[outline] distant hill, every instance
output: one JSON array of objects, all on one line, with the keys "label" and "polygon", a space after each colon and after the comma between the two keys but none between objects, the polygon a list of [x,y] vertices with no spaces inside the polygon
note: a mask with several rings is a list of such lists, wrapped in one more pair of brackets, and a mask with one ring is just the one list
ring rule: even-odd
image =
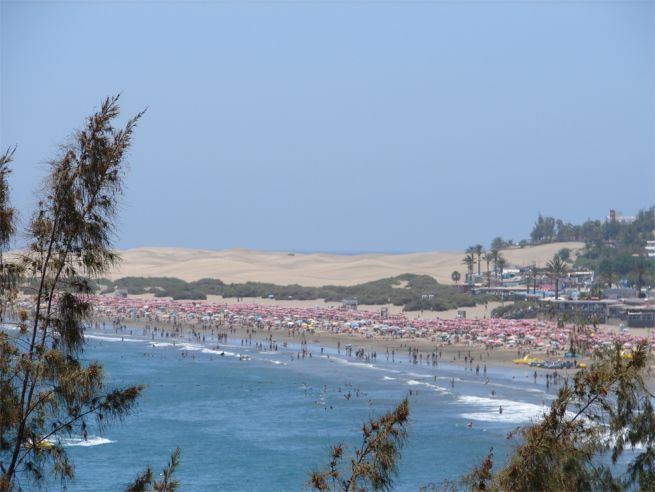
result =
[{"label": "distant hill", "polygon": [[[309,254],[244,250],[230,250],[218,251],[175,248],[165,248],[151,247],[120,251],[123,261],[109,276],[112,280],[124,277],[173,277],[189,281],[211,278],[219,279],[226,283],[265,282],[280,285],[296,284],[306,286],[342,285],[349,286],[405,274],[430,275],[443,284],[452,284],[451,275],[454,270],[464,273],[466,268],[462,263],[464,252],[433,252],[402,254],[378,254],[340,255],[319,253]],[[574,253],[585,245],[578,242],[562,242],[529,247],[501,250],[508,263],[508,267],[535,264],[542,267],[560,249],[569,247]]]}]

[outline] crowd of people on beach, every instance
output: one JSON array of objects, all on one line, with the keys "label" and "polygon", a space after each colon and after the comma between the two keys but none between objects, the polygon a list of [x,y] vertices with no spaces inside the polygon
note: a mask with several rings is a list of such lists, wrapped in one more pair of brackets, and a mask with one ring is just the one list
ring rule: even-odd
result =
[{"label": "crowd of people on beach", "polygon": [[[532,350],[540,350],[548,354],[565,348],[575,331],[576,341],[590,353],[593,349],[618,342],[629,348],[644,338],[621,332],[615,333],[593,329],[581,331],[573,325],[561,325],[554,321],[530,319],[524,320],[512,320],[488,318],[478,319],[410,319],[401,314],[390,315],[383,313],[324,307],[304,308],[246,303],[229,305],[217,303],[95,296],[91,299],[96,317],[131,323],[137,321],[164,326],[165,333],[174,333],[180,325],[196,330],[249,328],[287,334],[291,336],[318,333],[357,335],[366,338],[378,338],[408,340],[423,339],[433,342],[438,346],[453,345],[481,346],[489,350],[500,349],[518,349],[520,354]],[[416,351],[410,356],[420,362],[423,356]],[[429,356],[430,362],[437,363],[436,357]],[[655,342],[652,338],[647,341],[655,347]],[[359,354],[363,359],[371,355]],[[467,361],[472,368],[474,361]]]}]

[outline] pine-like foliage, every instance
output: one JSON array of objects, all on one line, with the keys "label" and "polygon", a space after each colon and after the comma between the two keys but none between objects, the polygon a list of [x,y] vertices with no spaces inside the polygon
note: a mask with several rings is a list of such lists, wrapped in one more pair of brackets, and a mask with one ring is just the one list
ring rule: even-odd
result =
[{"label": "pine-like foliage", "polygon": [[173,476],[179,463],[180,449],[178,446],[171,456],[171,460],[163,470],[161,476],[161,480],[155,480],[152,470],[149,466],[145,471],[138,475],[134,482],[127,487],[126,492],[174,492],[178,490],[180,484],[178,480],[174,479]]},{"label": "pine-like foliage", "polygon": [[368,423],[363,424],[362,429],[363,438],[361,446],[355,451],[355,455],[351,457],[349,470],[342,472],[341,465],[344,449],[342,445],[337,445],[332,448],[331,455],[331,460],[326,470],[312,472],[308,484],[311,488],[320,491],[388,491],[393,489],[393,477],[396,472],[401,450],[406,440],[406,427],[409,415],[409,399],[404,399],[395,409]]},{"label": "pine-like foliage", "polygon": [[[507,464],[495,474],[491,473],[491,454],[480,469],[474,471],[468,482],[472,490],[488,490],[526,492],[530,491],[559,492],[564,490],[591,491],[655,490],[655,415],[653,411],[652,399],[643,378],[648,356],[646,342],[636,347],[629,356],[617,345],[596,354],[597,360],[590,368],[578,371],[570,382],[561,388],[549,411],[542,420],[519,430],[519,444],[510,456]],[[606,465],[609,458],[615,464],[626,448],[635,448],[633,457],[623,469]]]},{"label": "pine-like foliage", "polygon": [[[34,487],[52,475],[65,482],[74,477],[74,468],[58,440],[62,435],[83,434],[91,418],[100,428],[113,419],[122,417],[133,408],[142,388],[138,386],[123,388],[107,388],[101,365],[94,363],[84,363],[81,358],[84,346],[83,326],[91,311],[85,296],[89,291],[86,279],[102,275],[116,262],[117,256],[112,250],[113,227],[117,205],[122,189],[126,155],[140,114],[128,121],[124,128],[115,128],[112,123],[119,115],[118,97],[105,99],[100,109],[87,119],[84,128],[73,135],[69,143],[61,147],[58,157],[51,161],[36,210],[27,228],[27,250],[19,259],[0,257],[0,290],[3,320],[16,322],[19,330],[10,336],[0,331],[0,492]],[[8,152],[0,160],[0,250],[6,252],[15,231],[15,214],[9,203],[8,166],[12,153]],[[10,310],[21,276],[33,285],[28,308]]]}]

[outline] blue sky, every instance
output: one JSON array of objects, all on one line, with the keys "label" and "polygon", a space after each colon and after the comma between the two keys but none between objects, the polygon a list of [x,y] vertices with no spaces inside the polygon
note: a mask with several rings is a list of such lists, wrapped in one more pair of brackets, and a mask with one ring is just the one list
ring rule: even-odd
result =
[{"label": "blue sky", "polygon": [[486,245],[497,235],[518,240],[527,236],[539,212],[575,222],[604,217],[610,207],[630,215],[655,203],[654,2],[553,1],[525,2],[338,1],[306,2],[1,1],[1,145],[18,145],[14,167],[14,200],[26,220],[48,158],[105,96],[121,92],[124,117],[149,107],[136,134],[119,223],[118,247],[179,246],[218,249],[237,247],[272,250],[317,251],[413,251],[462,249],[478,242]]}]

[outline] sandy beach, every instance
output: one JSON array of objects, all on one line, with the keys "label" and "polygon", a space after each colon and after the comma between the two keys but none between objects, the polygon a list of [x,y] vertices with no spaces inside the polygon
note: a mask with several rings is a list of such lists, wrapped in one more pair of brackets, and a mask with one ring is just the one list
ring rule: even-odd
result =
[{"label": "sandy beach", "polygon": [[[549,370],[516,365],[511,361],[526,354],[543,359],[562,359],[568,348],[567,342],[554,353],[549,345],[539,346],[533,344],[512,346],[485,344],[471,339],[451,340],[445,341],[433,335],[416,336],[411,334],[400,336],[370,333],[353,330],[333,332],[327,329],[291,327],[258,324],[243,317],[243,321],[203,321],[198,318],[187,320],[182,317],[176,319],[147,316],[127,317],[99,317],[97,321],[104,321],[108,327],[115,323],[121,326],[140,328],[156,328],[157,337],[162,337],[162,331],[172,338],[189,341],[204,341],[204,336],[210,341],[218,332],[229,333],[230,339],[264,343],[272,341],[280,345],[298,346],[305,342],[315,354],[322,348],[338,349],[351,345],[354,351],[361,349],[367,354],[377,353],[379,358],[394,353],[406,362],[410,350],[415,351],[420,359],[425,360],[433,353],[441,353],[439,361],[466,367],[466,360],[473,360],[475,365],[494,367],[516,367],[541,373]],[[202,313],[209,309],[215,311],[219,304],[231,311],[238,311],[246,306],[257,311],[255,304],[283,310],[295,308],[311,310],[317,308],[328,309],[336,315],[340,311],[328,303],[318,303],[314,301],[282,301],[255,299],[217,299],[210,301],[191,303],[197,313]],[[457,320],[457,310],[442,312],[404,314],[407,319],[433,323],[429,320]],[[503,320],[491,321],[486,314],[494,307],[490,304],[487,312],[483,305],[467,312],[467,319],[490,323],[502,332]],[[616,325],[601,325],[600,332],[612,337],[621,336]],[[631,340],[651,337],[647,329],[634,329],[630,331]],[[149,301],[141,296],[134,296],[134,301],[143,307]],[[583,356],[578,358],[579,362],[589,363],[591,358]],[[183,305],[169,300],[169,306],[179,306],[184,311]],[[368,313],[362,310],[362,316],[377,312],[371,308]],[[400,314],[400,307],[395,312],[389,314]]]}]

